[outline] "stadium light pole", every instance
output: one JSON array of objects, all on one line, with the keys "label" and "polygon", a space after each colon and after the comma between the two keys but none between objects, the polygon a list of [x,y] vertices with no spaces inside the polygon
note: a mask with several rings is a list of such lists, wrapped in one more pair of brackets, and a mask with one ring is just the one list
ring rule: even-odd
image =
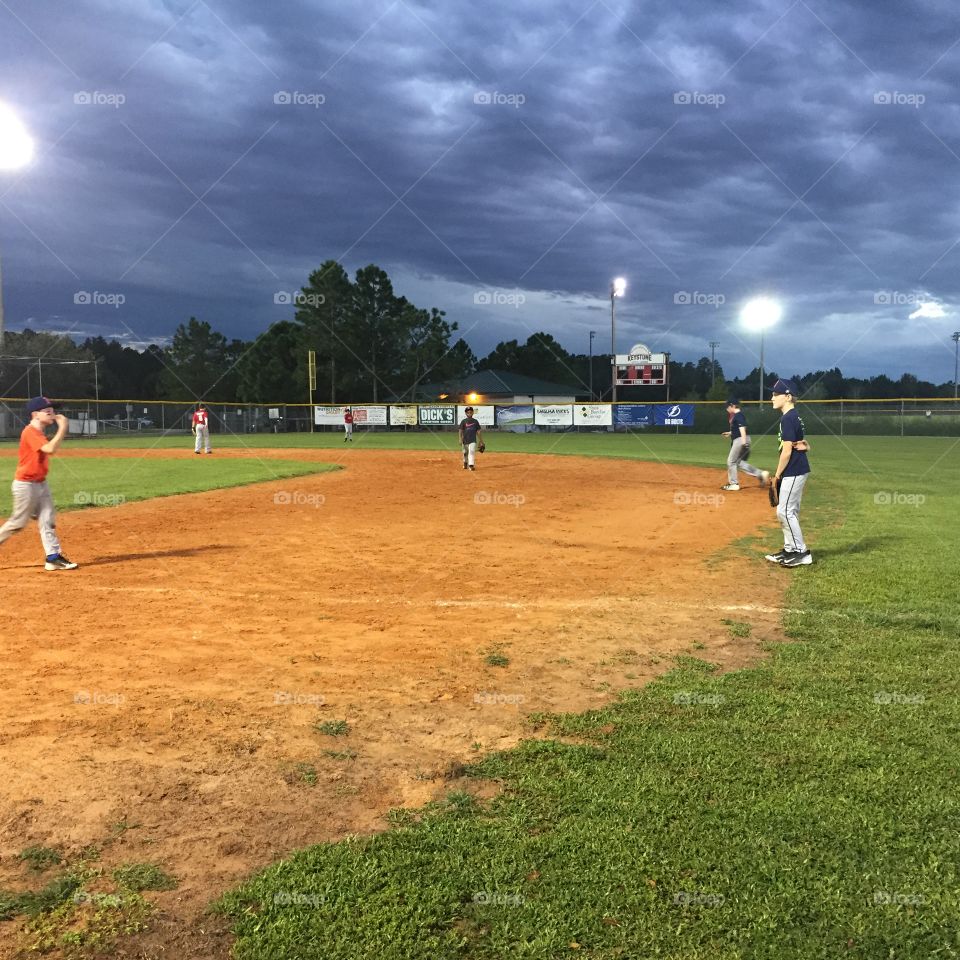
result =
[{"label": "stadium light pole", "polygon": [[780,305],[775,300],[765,297],[760,297],[749,301],[744,307],[741,313],[741,322],[749,329],[760,332],[760,338],[759,399],[762,404],[764,398],[764,339],[766,329],[776,323],[780,318],[782,311]]},{"label": "stadium light pole", "polygon": [[960,331],[952,333],[952,339],[955,344],[955,364],[954,387],[954,399],[958,399],[958,371],[958,367],[960,367]]},{"label": "stadium light pole", "polygon": [[719,348],[720,343],[716,341],[710,341],[709,345],[711,349],[711,371],[712,375],[711,382],[711,391],[715,385],[715,376],[716,372],[715,363],[715,351],[718,346]]},{"label": "stadium light pole", "polygon": [[619,277],[612,281],[610,290],[611,312],[611,349],[612,393],[612,402],[616,402],[617,398],[616,372],[616,346],[615,307],[616,299],[624,295],[626,287],[626,279]]},{"label": "stadium light pole", "polygon": [[[0,101],[0,172],[17,170],[29,163],[33,155],[33,142],[26,129],[14,112]],[[2,257],[0,257],[0,378],[2,378],[2,360],[4,345],[4,323]]]},{"label": "stadium light pole", "polygon": [[589,333],[589,380],[590,398],[592,402],[594,399],[593,374],[592,357],[592,347],[593,341],[596,335],[596,332],[591,330]]}]

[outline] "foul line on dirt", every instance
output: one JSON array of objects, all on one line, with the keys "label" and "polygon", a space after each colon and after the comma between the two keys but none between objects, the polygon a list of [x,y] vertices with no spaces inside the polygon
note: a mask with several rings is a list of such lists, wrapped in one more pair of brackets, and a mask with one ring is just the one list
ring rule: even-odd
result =
[{"label": "foul line on dirt", "polygon": [[[721,612],[751,612],[775,614],[788,613],[803,613],[803,609],[751,604],[738,605],[693,603],[647,598],[618,598],[602,597],[586,600],[555,600],[515,601],[492,599],[450,600],[415,600],[403,598],[361,597],[321,597],[314,593],[287,594],[292,597],[308,597],[316,603],[326,605],[356,606],[385,605],[393,606],[451,608],[545,609],[568,610],[619,607],[663,607],[684,610],[709,610]],[[89,590],[114,593],[192,594],[209,598],[209,591],[179,587],[159,587],[103,586],[90,584],[85,587]],[[256,597],[248,593],[237,591],[236,596]],[[220,591],[221,597],[228,592]]]}]

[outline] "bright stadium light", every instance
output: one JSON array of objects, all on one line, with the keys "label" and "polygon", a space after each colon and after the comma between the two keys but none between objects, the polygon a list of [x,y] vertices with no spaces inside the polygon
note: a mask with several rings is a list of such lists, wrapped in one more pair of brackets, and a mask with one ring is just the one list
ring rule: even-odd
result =
[{"label": "bright stadium light", "polygon": [[479,399],[479,395],[475,392],[470,392],[468,396],[468,400],[472,403],[476,403]]},{"label": "bright stadium light", "polygon": [[613,280],[612,283],[612,291],[611,295],[615,297],[621,297],[624,295],[627,283],[625,278],[620,277]]},{"label": "bright stadium light", "polygon": [[4,104],[0,102],[0,170],[12,170],[17,169],[29,163],[33,156],[34,148],[33,141],[25,127],[14,112]]},{"label": "bright stadium light", "polygon": [[743,308],[741,312],[741,322],[749,329],[760,332],[760,383],[759,396],[761,404],[764,399],[764,336],[766,329],[779,321],[782,313],[782,308],[778,302],[768,297],[760,297],[749,301]]}]

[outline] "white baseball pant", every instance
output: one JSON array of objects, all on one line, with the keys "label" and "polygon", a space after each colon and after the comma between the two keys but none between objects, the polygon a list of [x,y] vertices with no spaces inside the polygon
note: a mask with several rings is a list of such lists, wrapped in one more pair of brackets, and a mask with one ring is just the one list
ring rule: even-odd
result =
[{"label": "white baseball pant", "polygon": [[59,555],[61,547],[55,530],[56,513],[52,495],[46,481],[36,482],[20,481],[14,480],[12,484],[13,508],[11,516],[0,528],[0,545],[28,525],[31,519],[36,518],[46,556]]}]

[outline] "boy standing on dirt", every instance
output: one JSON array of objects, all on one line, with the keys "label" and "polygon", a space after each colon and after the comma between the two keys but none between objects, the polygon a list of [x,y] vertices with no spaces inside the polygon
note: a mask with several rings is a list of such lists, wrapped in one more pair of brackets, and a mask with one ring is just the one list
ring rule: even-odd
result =
[{"label": "boy standing on dirt", "polygon": [[[55,527],[56,511],[46,478],[49,468],[49,458],[56,453],[68,430],[68,420],[66,416],[56,413],[52,402],[44,396],[30,399],[26,407],[30,421],[21,433],[18,464],[12,485],[13,509],[11,516],[0,529],[0,544],[25,527],[32,518],[37,518],[39,530],[46,556],[45,570],[49,571],[74,569],[79,565],[68,560],[62,553]],[[55,422],[58,427],[52,439],[47,439],[45,428]]]},{"label": "boy standing on dirt", "polygon": [[757,478],[762,486],[769,481],[769,473],[752,466],[747,461],[751,446],[745,417],[741,409],[739,399],[731,398],[727,403],[726,409],[730,423],[730,430],[723,433],[723,437],[731,439],[731,445],[727,461],[728,483],[721,488],[727,491],[740,491],[738,468],[746,473]]}]

